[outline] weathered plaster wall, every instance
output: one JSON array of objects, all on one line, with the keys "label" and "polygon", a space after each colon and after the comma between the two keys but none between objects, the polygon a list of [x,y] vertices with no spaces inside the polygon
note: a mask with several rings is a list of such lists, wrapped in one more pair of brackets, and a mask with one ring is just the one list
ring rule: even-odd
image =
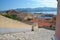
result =
[{"label": "weathered plaster wall", "polygon": [[60,40],[60,0],[58,0],[58,4],[57,7],[58,5],[57,11],[57,15],[56,26],[56,36],[58,39],[59,40]]}]

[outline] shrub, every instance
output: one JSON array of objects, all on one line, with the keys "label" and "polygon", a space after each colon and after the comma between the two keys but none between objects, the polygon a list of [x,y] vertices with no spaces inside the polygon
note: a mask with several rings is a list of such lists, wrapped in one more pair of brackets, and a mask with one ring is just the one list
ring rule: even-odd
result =
[{"label": "shrub", "polygon": [[14,15],[11,15],[7,14],[6,15],[2,15],[4,16],[15,20],[21,20]]}]

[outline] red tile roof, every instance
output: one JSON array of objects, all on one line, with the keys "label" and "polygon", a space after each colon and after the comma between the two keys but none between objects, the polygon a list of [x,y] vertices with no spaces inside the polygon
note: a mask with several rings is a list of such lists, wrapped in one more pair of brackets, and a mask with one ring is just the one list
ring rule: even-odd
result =
[{"label": "red tile roof", "polygon": [[51,24],[47,22],[40,20],[38,21],[34,19],[34,20],[31,21],[33,22],[37,22],[38,24],[38,26],[42,27],[46,26],[50,26]]}]

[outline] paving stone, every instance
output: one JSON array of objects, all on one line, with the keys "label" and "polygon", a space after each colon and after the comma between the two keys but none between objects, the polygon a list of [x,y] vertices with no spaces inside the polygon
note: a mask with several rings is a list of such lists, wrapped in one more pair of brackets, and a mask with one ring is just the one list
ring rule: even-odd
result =
[{"label": "paving stone", "polygon": [[13,33],[9,34],[11,33],[7,34],[0,34],[0,40],[51,40],[51,37],[54,35],[55,31],[49,30],[42,28],[36,30],[35,31],[25,32],[16,33]]}]

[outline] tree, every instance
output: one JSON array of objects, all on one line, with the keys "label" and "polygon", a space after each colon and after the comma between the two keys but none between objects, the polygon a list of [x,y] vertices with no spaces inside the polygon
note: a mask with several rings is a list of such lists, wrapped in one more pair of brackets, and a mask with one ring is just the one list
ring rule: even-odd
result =
[{"label": "tree", "polygon": [[54,24],[55,26],[56,24],[56,16],[54,16],[52,20],[52,21]]}]

